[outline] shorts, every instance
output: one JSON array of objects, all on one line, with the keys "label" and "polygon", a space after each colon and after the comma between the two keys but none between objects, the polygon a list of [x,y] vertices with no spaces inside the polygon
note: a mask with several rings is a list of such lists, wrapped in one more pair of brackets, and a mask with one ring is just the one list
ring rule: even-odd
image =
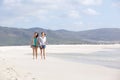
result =
[{"label": "shorts", "polygon": [[39,47],[36,45],[31,45],[32,49],[33,48]]},{"label": "shorts", "polygon": [[46,45],[40,45],[40,49],[45,49],[46,47]]}]

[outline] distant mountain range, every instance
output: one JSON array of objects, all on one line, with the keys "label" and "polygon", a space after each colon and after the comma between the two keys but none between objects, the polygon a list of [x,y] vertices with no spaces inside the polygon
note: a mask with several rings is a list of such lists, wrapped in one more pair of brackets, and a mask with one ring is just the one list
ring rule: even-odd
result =
[{"label": "distant mountain range", "polygon": [[0,27],[0,46],[18,45],[29,45],[34,32],[38,32],[41,33],[42,31],[46,32],[47,36],[48,45],[49,44],[105,44],[116,43],[120,43],[120,28],[106,28],[90,30],[83,31],[79,31],[75,32],[76,31],[59,30],[51,30],[40,28],[32,28],[28,29],[12,28],[4,27]]}]

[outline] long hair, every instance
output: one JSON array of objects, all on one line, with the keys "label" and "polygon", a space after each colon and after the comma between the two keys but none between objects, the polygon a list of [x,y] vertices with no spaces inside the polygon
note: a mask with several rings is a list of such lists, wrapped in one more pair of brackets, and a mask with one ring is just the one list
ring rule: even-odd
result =
[{"label": "long hair", "polygon": [[40,35],[39,34],[38,32],[34,32],[34,36],[35,34],[34,38],[36,38]]}]

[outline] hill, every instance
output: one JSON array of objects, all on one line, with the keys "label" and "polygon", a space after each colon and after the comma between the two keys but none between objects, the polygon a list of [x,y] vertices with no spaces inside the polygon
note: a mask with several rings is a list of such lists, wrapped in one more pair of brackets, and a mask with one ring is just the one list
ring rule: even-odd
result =
[{"label": "hill", "polygon": [[51,44],[93,44],[108,43],[106,44],[111,43],[120,43],[120,35],[119,37],[120,32],[120,28],[107,28],[97,29],[91,30],[81,31],[75,32],[75,31],[59,30],[51,30],[40,28],[32,28],[28,29],[12,28],[4,27],[0,27],[0,44],[1,46],[16,45],[29,45],[34,32],[38,32],[41,33],[42,31],[46,32],[47,36],[48,43]]}]

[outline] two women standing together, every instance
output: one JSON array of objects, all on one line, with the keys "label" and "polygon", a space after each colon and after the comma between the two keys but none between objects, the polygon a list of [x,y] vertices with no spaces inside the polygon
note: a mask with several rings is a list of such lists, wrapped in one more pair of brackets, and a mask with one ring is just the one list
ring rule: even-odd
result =
[{"label": "two women standing together", "polygon": [[31,46],[33,50],[33,60],[35,56],[37,60],[38,52],[37,53],[38,46],[40,49],[41,60],[43,57],[45,60],[46,56],[45,50],[46,46],[46,34],[43,32],[41,32],[41,36],[39,38],[39,33],[35,32],[31,43]]}]

